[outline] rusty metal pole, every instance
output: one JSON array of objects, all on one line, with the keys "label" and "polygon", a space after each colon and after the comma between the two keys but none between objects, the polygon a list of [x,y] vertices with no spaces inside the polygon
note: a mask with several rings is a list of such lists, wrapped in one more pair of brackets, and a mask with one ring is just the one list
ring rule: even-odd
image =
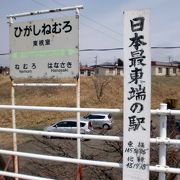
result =
[{"label": "rusty metal pole", "polygon": [[[80,68],[79,53],[79,37],[78,40],[78,44],[76,48],[78,48],[78,68],[77,83],[76,96],[77,104],[77,108],[80,108]],[[80,159],[81,159],[81,140],[79,137],[77,140],[77,158]],[[77,169],[79,176],[77,175],[76,179],[78,180],[78,179],[82,180],[82,167],[81,169],[82,165],[80,164],[79,163]],[[77,134],[80,134],[80,112],[77,112]],[[78,18],[79,20],[79,15],[80,13],[78,8],[76,8],[76,18]],[[79,32],[79,21],[78,23],[78,34]]]},{"label": "rusty metal pole", "polygon": [[[13,84],[14,82],[12,78],[11,81],[11,98],[12,104],[14,107],[15,103],[15,89]],[[16,129],[16,114],[15,109],[12,109],[12,128],[15,129]],[[18,156],[14,156],[13,161],[14,172],[18,174]],[[15,133],[13,133],[13,149],[16,153],[17,151],[17,134]],[[18,178],[15,178],[15,180],[18,180]]]}]

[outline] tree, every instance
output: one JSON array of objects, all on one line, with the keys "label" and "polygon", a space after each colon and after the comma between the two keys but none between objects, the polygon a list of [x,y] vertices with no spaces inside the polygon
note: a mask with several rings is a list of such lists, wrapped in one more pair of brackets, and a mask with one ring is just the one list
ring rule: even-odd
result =
[{"label": "tree", "polygon": [[119,57],[117,60],[117,65],[119,66],[123,66],[123,62]]},{"label": "tree", "polygon": [[95,90],[97,100],[100,102],[101,102],[102,98],[103,98],[105,89],[111,81],[112,78],[111,77],[107,77],[103,76],[104,77],[100,76],[96,76],[92,78],[93,85]]},{"label": "tree", "polygon": [[[22,165],[21,166],[20,172],[26,174],[26,173],[31,174],[37,176],[49,178],[74,180],[76,176],[77,170],[77,164],[73,164],[61,162],[48,161],[44,160],[32,159],[33,158],[29,159],[21,159],[22,162],[23,160],[23,164],[19,163]],[[65,139],[59,138],[47,139],[40,137],[38,137],[34,136],[34,140],[30,142],[32,147],[36,146],[33,152],[38,150],[36,149],[39,149],[39,154],[46,154],[56,156],[73,158],[76,157],[76,140]],[[121,175],[119,175],[119,169],[116,169],[116,173],[113,168],[101,167],[85,165],[83,165],[82,168],[82,175],[84,180],[98,179],[99,180],[114,180]],[[104,151],[107,155],[109,152],[105,152],[103,147],[91,146],[91,142],[90,141],[84,142],[82,142],[82,149],[86,149],[87,150],[81,153],[81,155],[82,159],[97,160],[102,154]],[[92,147],[92,151],[87,152],[86,151]],[[99,151],[98,153],[96,152]]]}]

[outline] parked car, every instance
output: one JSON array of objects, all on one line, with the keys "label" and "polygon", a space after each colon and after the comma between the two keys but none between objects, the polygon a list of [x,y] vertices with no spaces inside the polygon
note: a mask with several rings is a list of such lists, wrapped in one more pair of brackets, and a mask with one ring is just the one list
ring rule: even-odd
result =
[{"label": "parked car", "polygon": [[90,113],[88,114],[82,118],[86,118],[84,119],[88,120],[92,121],[93,128],[97,128],[110,129],[112,128],[112,115],[109,113]]},{"label": "parked car", "polygon": [[[74,118],[70,119],[65,119],[55,123],[45,128],[44,127],[44,131],[53,132],[70,133],[77,133],[77,120]],[[86,121],[80,120],[80,133],[83,134],[91,134],[93,129],[92,124],[92,122],[90,121]],[[49,135],[48,138],[50,138]]]}]

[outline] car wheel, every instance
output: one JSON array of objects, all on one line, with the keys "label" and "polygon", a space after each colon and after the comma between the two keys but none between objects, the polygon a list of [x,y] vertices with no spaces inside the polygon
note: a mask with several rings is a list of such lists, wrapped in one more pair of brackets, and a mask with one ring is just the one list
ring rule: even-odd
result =
[{"label": "car wheel", "polygon": [[107,130],[111,127],[107,124],[104,124],[103,127],[103,129]]}]

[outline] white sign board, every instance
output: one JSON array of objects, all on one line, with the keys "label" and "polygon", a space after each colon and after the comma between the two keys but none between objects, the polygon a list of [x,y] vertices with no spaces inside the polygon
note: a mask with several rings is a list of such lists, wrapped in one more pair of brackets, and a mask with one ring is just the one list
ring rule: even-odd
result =
[{"label": "white sign board", "polygon": [[73,77],[77,75],[79,70],[79,66],[78,53],[79,49],[78,45],[79,37],[79,21],[78,17],[72,16],[74,17],[67,17],[44,20],[40,20],[10,24],[10,59],[11,57],[10,66],[10,75],[14,78],[26,78],[30,77],[34,78],[67,77]]},{"label": "white sign board", "polygon": [[149,180],[149,164],[150,142],[150,117],[151,85],[151,59],[150,55],[149,32],[149,14],[150,14],[148,10],[140,10],[136,11],[125,11],[124,14],[124,125],[123,158],[123,180]]}]

